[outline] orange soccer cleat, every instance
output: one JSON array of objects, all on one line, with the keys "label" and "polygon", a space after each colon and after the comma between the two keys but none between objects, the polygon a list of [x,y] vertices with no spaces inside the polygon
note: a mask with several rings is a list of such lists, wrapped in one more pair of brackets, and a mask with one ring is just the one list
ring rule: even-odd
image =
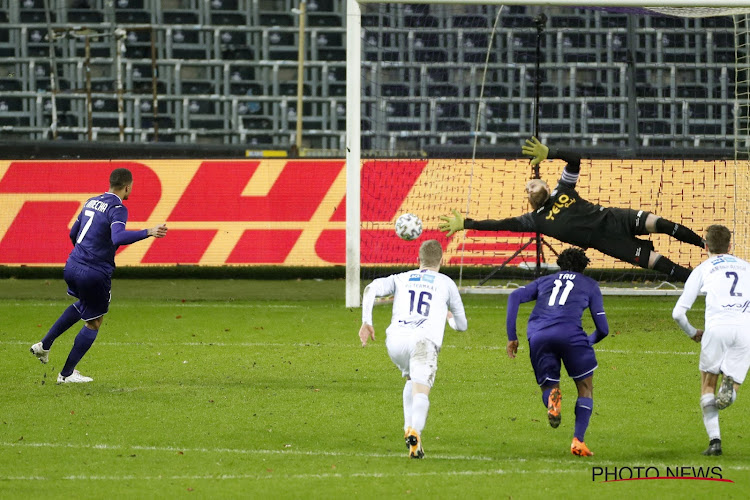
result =
[{"label": "orange soccer cleat", "polygon": [[406,445],[409,450],[409,454],[410,458],[416,459],[420,459],[424,457],[424,452],[421,443],[421,439],[418,433],[411,427],[406,430],[405,439]]},{"label": "orange soccer cleat", "polygon": [[548,417],[549,423],[552,428],[556,428],[560,425],[561,419],[561,392],[558,386],[551,391],[548,400]]},{"label": "orange soccer cleat", "polygon": [[571,445],[571,453],[577,456],[593,456],[593,452],[590,451],[584,442],[579,441],[575,436]]}]

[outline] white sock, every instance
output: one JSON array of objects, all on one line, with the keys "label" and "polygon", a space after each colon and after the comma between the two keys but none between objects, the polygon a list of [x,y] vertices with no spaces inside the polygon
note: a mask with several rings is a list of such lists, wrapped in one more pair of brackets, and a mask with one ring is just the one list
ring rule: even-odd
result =
[{"label": "white sock", "polygon": [[403,399],[404,421],[404,430],[412,426],[412,408],[413,404],[412,399],[412,380],[407,380],[404,387],[403,392]]},{"label": "white sock", "polygon": [[716,439],[720,439],[719,416],[718,410],[716,407],[716,400],[714,394],[705,394],[701,396],[700,403],[703,415],[704,426],[705,426],[708,436],[710,440]]},{"label": "white sock", "polygon": [[428,395],[423,393],[418,393],[413,395],[412,416],[412,426],[420,436],[425,426],[428,411],[430,406]]}]

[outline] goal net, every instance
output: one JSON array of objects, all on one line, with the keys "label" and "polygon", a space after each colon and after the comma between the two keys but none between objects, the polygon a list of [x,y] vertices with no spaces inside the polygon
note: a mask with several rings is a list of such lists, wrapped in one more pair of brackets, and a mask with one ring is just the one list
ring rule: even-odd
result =
[{"label": "goal net", "polygon": [[[724,224],[734,231],[734,252],[750,258],[748,163],[750,148],[750,90],[747,24],[750,2],[734,2],[730,9],[715,2],[660,2],[661,7],[595,2],[589,7],[564,6],[564,2],[527,2],[523,5],[441,1],[403,3],[350,0],[348,22],[349,62],[347,107],[349,202],[360,196],[358,207],[347,204],[348,237],[347,304],[358,305],[359,281],[417,265],[418,246],[426,239],[436,238],[444,247],[444,266],[454,267],[464,286],[498,283],[496,278],[533,279],[537,268],[537,241],[533,233],[462,231],[448,239],[438,230],[439,218],[455,209],[473,219],[503,219],[531,211],[523,187],[534,174],[520,147],[533,134],[551,147],[576,150],[584,156],[577,188],[583,198],[603,206],[626,207],[649,211],[702,233],[710,223]],[[663,276],[617,261],[592,249],[587,252],[594,278],[620,281],[663,280]],[[664,235],[649,235],[657,251],[684,266],[695,267],[702,259],[700,249]],[[424,234],[415,241],[401,241],[392,228],[397,217],[410,211],[423,219]],[[546,236],[541,243],[542,264],[555,265],[555,254],[568,246]],[[554,187],[565,163],[552,159],[542,163],[539,176]],[[361,169],[354,187],[354,169]]]}]

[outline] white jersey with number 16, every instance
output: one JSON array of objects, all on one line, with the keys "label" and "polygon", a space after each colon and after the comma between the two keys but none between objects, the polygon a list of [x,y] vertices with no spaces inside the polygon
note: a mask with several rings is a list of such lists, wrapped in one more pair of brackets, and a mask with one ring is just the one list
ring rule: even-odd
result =
[{"label": "white jersey with number 16", "polygon": [[457,330],[464,331],[467,327],[467,321],[463,304],[455,282],[446,275],[428,269],[417,269],[415,270],[376,279],[365,290],[363,301],[363,322],[372,324],[372,308],[376,296],[394,295],[391,324],[386,331],[386,335],[418,335],[429,339],[439,347],[442,345],[448,309],[453,314]]}]

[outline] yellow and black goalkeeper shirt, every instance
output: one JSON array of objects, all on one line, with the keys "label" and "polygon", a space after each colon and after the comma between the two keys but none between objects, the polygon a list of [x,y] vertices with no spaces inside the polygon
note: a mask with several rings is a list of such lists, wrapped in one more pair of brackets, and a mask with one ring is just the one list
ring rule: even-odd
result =
[{"label": "yellow and black goalkeeper shirt", "polygon": [[538,232],[564,242],[581,247],[588,248],[595,233],[599,231],[609,209],[583,199],[575,189],[580,170],[580,156],[576,153],[549,149],[548,159],[561,159],[567,162],[557,185],[544,205],[535,211],[518,216],[499,220],[486,220],[478,221],[467,218],[464,222],[464,229],[488,231]]}]

